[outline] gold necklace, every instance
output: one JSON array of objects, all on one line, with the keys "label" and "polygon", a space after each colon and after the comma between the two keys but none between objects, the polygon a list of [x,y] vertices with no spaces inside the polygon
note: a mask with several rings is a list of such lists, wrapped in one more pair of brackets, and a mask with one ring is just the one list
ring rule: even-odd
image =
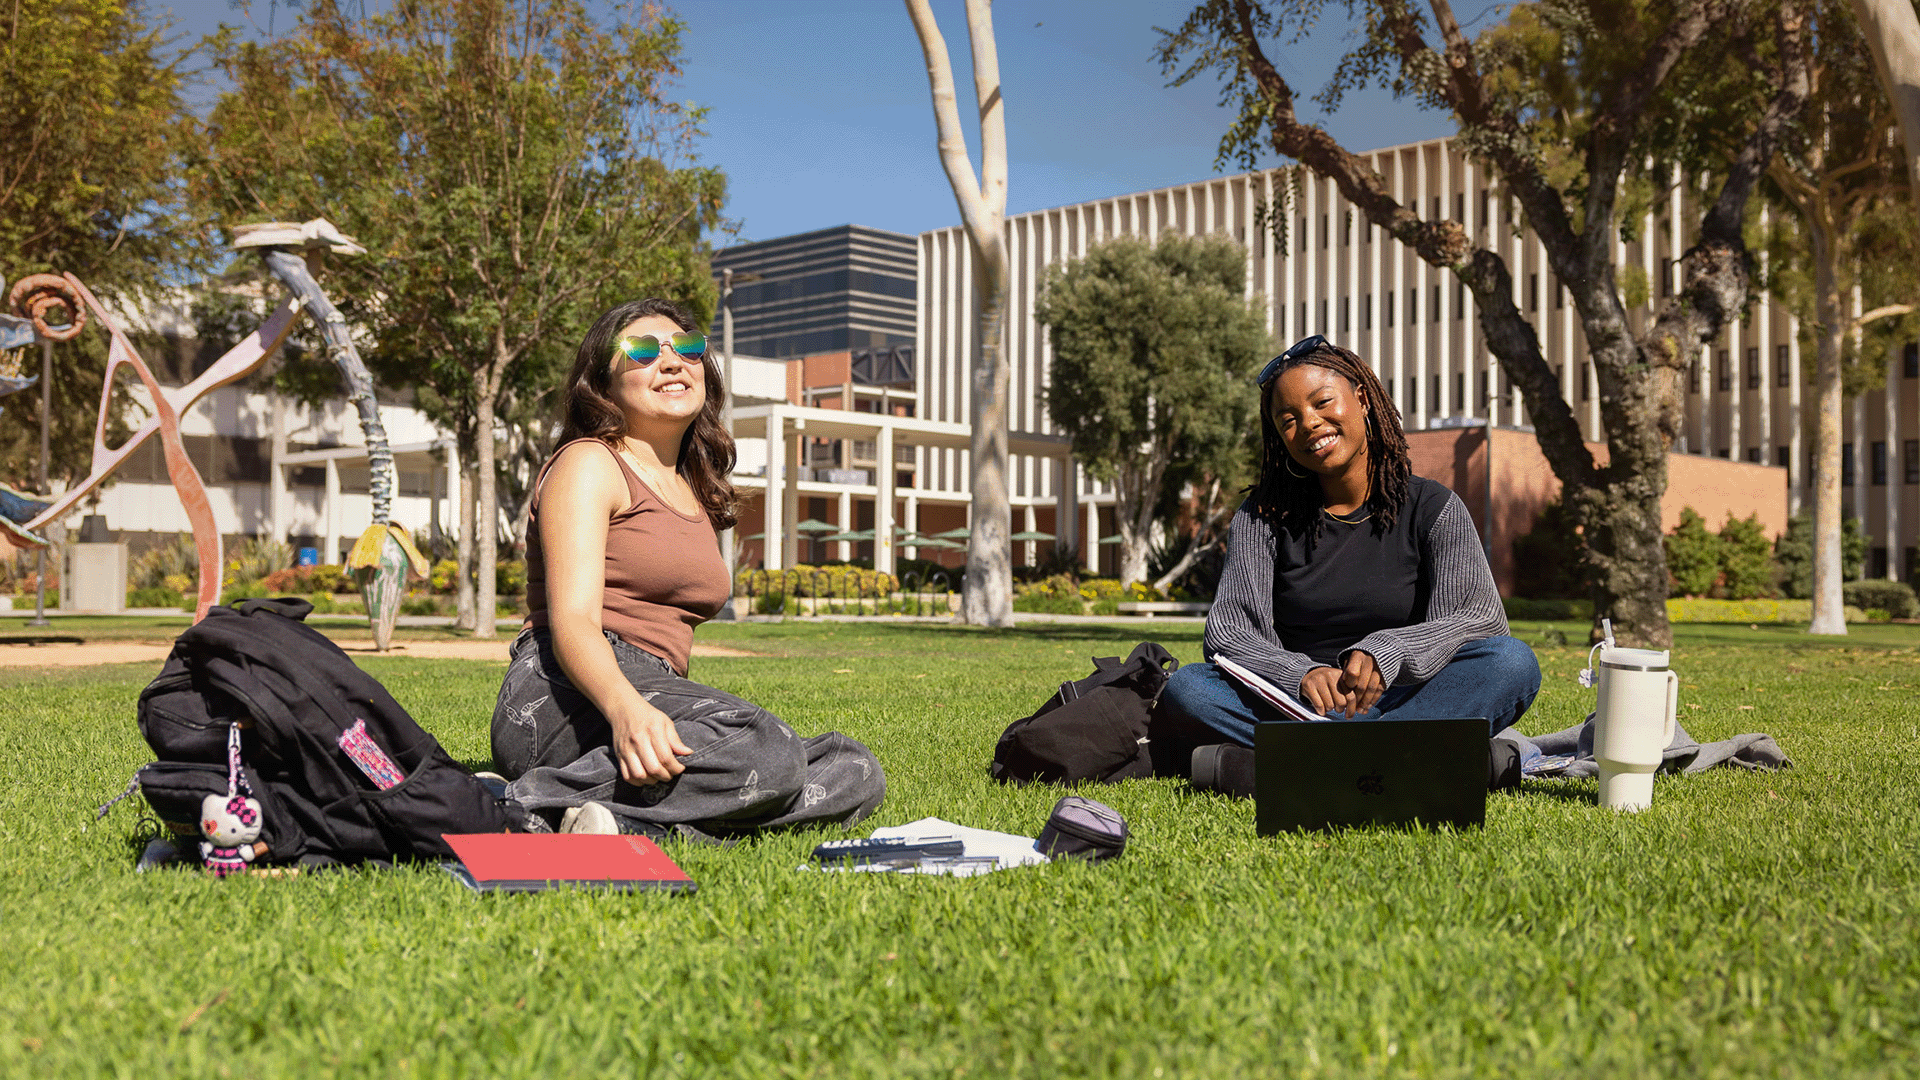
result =
[{"label": "gold necklace", "polygon": [[1323,513],[1334,520],[1346,524],[1357,524],[1368,520],[1372,515],[1371,509],[1357,517],[1347,517],[1335,513],[1329,508],[1323,506]]}]

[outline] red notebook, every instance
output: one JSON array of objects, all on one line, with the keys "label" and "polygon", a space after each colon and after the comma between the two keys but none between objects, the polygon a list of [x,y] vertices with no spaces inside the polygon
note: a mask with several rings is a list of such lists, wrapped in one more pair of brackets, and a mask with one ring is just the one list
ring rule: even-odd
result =
[{"label": "red notebook", "polygon": [[460,865],[446,867],[456,878],[478,891],[531,892],[561,886],[611,889],[617,891],[661,890],[678,893],[691,893],[698,887],[653,841],[641,836],[621,835],[488,833],[484,834],[444,834],[444,839],[460,859]]}]

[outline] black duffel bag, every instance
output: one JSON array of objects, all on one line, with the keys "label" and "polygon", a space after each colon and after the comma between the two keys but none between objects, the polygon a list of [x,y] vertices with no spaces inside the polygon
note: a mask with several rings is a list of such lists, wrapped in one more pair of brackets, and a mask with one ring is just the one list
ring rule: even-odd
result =
[{"label": "black duffel bag", "polygon": [[1088,678],[1062,684],[1057,693],[1031,715],[1012,723],[996,744],[990,775],[1003,783],[1051,782],[1055,783],[1110,782],[1152,776],[1153,770],[1148,750],[1148,731],[1153,708],[1169,676],[1180,664],[1158,643],[1138,644],[1124,662],[1116,657],[1094,658],[1095,670]]}]

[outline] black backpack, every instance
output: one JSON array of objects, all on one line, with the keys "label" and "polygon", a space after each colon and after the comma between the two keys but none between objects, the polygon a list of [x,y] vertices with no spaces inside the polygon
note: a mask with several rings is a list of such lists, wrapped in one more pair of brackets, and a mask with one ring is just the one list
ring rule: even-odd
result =
[{"label": "black backpack", "polygon": [[445,753],[373,677],[361,670],[339,647],[302,621],[313,608],[305,600],[287,598],[218,606],[178,638],[160,674],[140,695],[137,715],[141,733],[159,760],[142,768],[136,780],[157,817],[182,841],[197,837],[202,798],[228,794],[228,729],[238,724],[245,782],[261,805],[264,863],[305,863],[452,857],[441,834],[507,831],[525,826],[517,805],[496,799],[483,782]]},{"label": "black backpack", "polygon": [[1148,749],[1148,732],[1153,709],[1167,680],[1180,665],[1160,644],[1149,642],[1138,645],[1124,662],[1115,657],[1094,658],[1095,670],[1088,678],[1061,684],[1059,691],[1033,714],[1010,725],[997,742],[989,774],[1000,782],[1111,782],[1153,775]]}]

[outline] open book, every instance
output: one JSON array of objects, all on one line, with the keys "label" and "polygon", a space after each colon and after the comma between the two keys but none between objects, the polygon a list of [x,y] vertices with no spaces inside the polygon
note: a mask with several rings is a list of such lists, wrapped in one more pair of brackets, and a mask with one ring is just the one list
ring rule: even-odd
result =
[{"label": "open book", "polygon": [[1281,711],[1288,719],[1311,722],[1323,720],[1327,717],[1316,714],[1306,705],[1247,668],[1227,658],[1215,655],[1211,660],[1217,667],[1254,692],[1268,703]]}]

